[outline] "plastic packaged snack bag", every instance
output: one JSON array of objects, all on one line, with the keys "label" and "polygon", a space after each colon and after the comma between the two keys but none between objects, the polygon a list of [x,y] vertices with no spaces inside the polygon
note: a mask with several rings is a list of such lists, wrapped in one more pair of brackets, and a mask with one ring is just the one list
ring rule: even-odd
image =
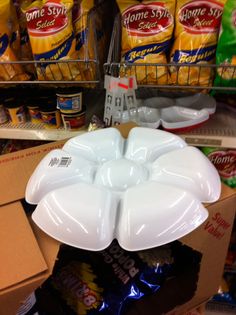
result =
[{"label": "plastic packaged snack bag", "polygon": [[[143,296],[151,294],[158,291],[168,277],[173,275],[173,269],[174,260],[172,247],[168,245],[151,251],[129,252],[123,250],[115,240],[111,245],[103,251],[96,253],[81,251],[75,251],[72,249],[65,249],[64,262],[62,258],[55,270],[51,280],[52,287],[59,291],[62,298],[66,303],[76,314],[83,315],[93,315],[97,314],[112,315],[120,315],[124,314],[127,307],[132,301],[141,299]],[[65,313],[70,315],[70,310],[65,307]]]},{"label": "plastic packaged snack bag", "polygon": [[[175,0],[144,1],[140,2],[135,0],[117,0],[121,15],[122,32],[121,53],[122,61],[129,63],[141,63],[145,64],[154,63],[166,64],[167,62],[166,53],[169,48],[174,25]],[[169,76],[167,67],[163,66],[158,66],[158,67],[150,65],[146,67],[142,66],[133,67],[134,73],[137,77],[137,82],[140,84],[169,84]]]},{"label": "plastic packaged snack bag", "polygon": [[20,34],[20,60],[22,61],[26,61],[26,64],[23,66],[26,72],[35,76],[35,69],[36,71],[34,64],[28,63],[27,65],[27,61],[31,61],[33,60],[33,56],[28,33],[27,28],[27,24],[25,16],[26,15],[22,13],[21,7],[24,2],[30,2],[27,0],[13,0],[14,5],[16,8],[17,16],[19,24]]},{"label": "plastic packaged snack bag", "polygon": [[213,148],[207,147],[203,147],[201,150],[209,159],[214,165],[218,171],[221,179],[225,184],[235,189],[236,185],[236,150],[234,149]]},{"label": "plastic packaged snack bag", "polygon": [[236,86],[236,0],[228,0],[225,5],[223,13],[222,22],[222,26],[219,38],[216,55],[216,64],[218,65],[216,78],[214,82],[215,86],[232,87]]},{"label": "plastic packaged snack bag", "polygon": [[34,59],[37,61],[54,61],[58,60],[62,62],[48,64],[48,63],[37,65],[37,74],[39,80],[76,80],[80,75],[80,71],[77,62],[69,62],[67,61],[77,59],[77,54],[75,48],[75,40],[72,23],[72,12],[73,0],[39,0],[29,3],[32,1],[27,1],[22,5],[22,9],[26,17],[28,31]]},{"label": "plastic packaged snack bag", "polygon": [[[51,292],[50,301],[55,297],[54,305],[60,305],[61,312],[56,312],[56,314],[78,315],[121,315],[125,314],[135,307],[136,301],[150,297],[155,294],[154,298],[158,301],[155,306],[155,314],[159,315],[167,313],[174,308],[176,301],[170,301],[170,304],[163,300],[163,296],[168,296],[171,289],[175,290],[177,284],[183,275],[186,275],[186,269],[191,279],[182,289],[188,292],[186,299],[181,296],[181,303],[186,302],[189,297],[189,293],[193,295],[196,289],[195,279],[197,279],[199,272],[201,257],[200,253],[185,245],[177,241],[172,243],[149,250],[130,252],[122,249],[115,239],[111,245],[102,251],[95,252],[80,250],[67,246],[61,249],[51,277],[47,280],[42,289]],[[49,309],[43,309],[46,313],[50,313]]]},{"label": "plastic packaged snack bag", "polygon": [[[78,59],[81,60],[95,59],[95,52],[94,48],[95,44],[94,41],[95,39],[93,29],[93,25],[91,25],[91,21],[88,19],[88,15],[91,10],[94,6],[94,0],[76,0],[74,4],[73,15],[73,24],[75,32],[76,42],[76,50],[78,54]],[[93,80],[95,75],[95,71],[94,64],[87,65],[82,63],[81,62],[80,69],[84,76],[85,80]]]},{"label": "plastic packaged snack bag", "polygon": [[[2,0],[0,3],[0,62],[14,62],[19,60],[20,43],[20,39],[19,26],[17,19],[16,11],[12,1],[8,0]],[[0,64],[0,80],[6,81],[11,80],[27,80],[28,78],[20,64]]]},{"label": "plastic packaged snack bag", "polygon": [[[215,62],[215,56],[218,37],[225,0],[200,0],[178,0],[176,3],[176,8],[175,21],[176,25],[175,30],[175,38],[171,53],[171,62],[179,64],[187,64],[187,66],[171,67],[171,77],[173,84],[184,85],[193,85],[208,86],[212,84],[213,74],[213,69],[206,66]],[[198,65],[195,67],[190,65],[194,64]]]}]

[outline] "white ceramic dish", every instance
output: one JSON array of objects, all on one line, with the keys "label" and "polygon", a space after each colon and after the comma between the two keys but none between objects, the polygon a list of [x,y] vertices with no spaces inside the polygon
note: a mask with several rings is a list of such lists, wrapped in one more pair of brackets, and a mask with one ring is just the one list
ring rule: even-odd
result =
[{"label": "white ceramic dish", "polygon": [[[202,153],[196,149],[188,146],[182,139],[172,134],[158,130],[137,127],[131,130],[127,139],[123,139],[118,130],[112,128],[91,132],[71,139],[64,145],[63,150],[56,150],[50,153],[42,160],[33,174],[27,186],[26,193],[26,200],[30,203],[38,203],[37,207],[32,216],[36,224],[44,231],[59,241],[76,247],[94,251],[105,249],[115,237],[123,248],[130,251],[146,249],[165,244],[188,234],[204,222],[208,214],[201,202],[214,202],[219,198],[221,186],[219,176],[214,167]],[[56,166],[49,169],[50,161],[58,161],[54,158],[70,157],[70,164],[62,169]]]}]

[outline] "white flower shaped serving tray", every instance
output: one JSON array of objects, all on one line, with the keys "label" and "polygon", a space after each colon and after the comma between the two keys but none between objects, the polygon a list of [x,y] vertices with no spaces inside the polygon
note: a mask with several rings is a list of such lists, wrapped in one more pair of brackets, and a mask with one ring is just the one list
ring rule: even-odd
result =
[{"label": "white flower shaped serving tray", "polygon": [[191,96],[187,96],[174,99],[166,97],[152,97],[144,100],[138,99],[138,110],[134,109],[129,111],[127,110],[123,112],[122,119],[122,124],[131,121],[136,122],[139,126],[151,128],[157,128],[161,127],[167,131],[180,131],[187,128],[188,129],[194,128],[198,126],[209,119],[210,115],[214,114],[216,109],[216,100],[211,96],[199,93]]},{"label": "white flower shaped serving tray", "polygon": [[206,220],[208,213],[201,202],[215,202],[220,196],[221,185],[219,176],[215,168],[210,162],[198,149],[189,146],[179,137],[168,132],[147,128],[137,127],[130,130],[127,140],[123,138],[118,130],[114,128],[103,129],[84,134],[68,140],[61,150],[53,150],[41,161],[30,178],[26,190],[26,199],[28,203],[38,204],[32,216],[35,223],[45,232],[54,238],[66,244],[83,249],[96,251],[106,248],[116,237],[121,247],[129,251],[142,250],[162,245],[178,239],[194,230]]}]

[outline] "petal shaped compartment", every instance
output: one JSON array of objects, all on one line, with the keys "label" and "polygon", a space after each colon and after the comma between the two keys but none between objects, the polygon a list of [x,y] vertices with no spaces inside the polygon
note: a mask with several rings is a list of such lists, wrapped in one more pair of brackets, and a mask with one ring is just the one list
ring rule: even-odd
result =
[{"label": "petal shaped compartment", "polygon": [[80,135],[71,139],[66,142],[63,148],[66,152],[77,155],[86,159],[89,161],[97,162],[99,163],[115,159],[119,159],[123,156],[123,152],[124,140],[120,133],[117,129],[113,128],[107,128],[105,129],[97,130]]},{"label": "petal shaped compartment", "polygon": [[184,190],[154,182],[150,182],[131,188],[126,191],[122,205],[119,221],[116,232],[117,238],[121,247],[129,251],[141,250],[163,245],[172,241],[176,240],[193,231],[206,220],[208,216],[208,212],[203,206],[198,199],[191,194]]},{"label": "petal shaped compartment", "polygon": [[52,237],[66,244],[83,249],[96,251],[104,249],[110,244],[113,239],[117,205],[117,201],[109,191],[86,184],[82,183],[76,184],[61,188],[51,192],[44,197],[39,203],[32,216],[33,221],[46,233]]},{"label": "petal shaped compartment", "polygon": [[215,202],[220,197],[221,189],[221,184],[219,174],[211,162],[196,148],[190,146],[167,153],[159,157],[152,165],[152,169],[150,179],[161,183],[175,186],[191,193],[202,202]]},{"label": "petal shaped compartment", "polygon": [[95,169],[95,164],[86,160],[86,159],[68,153],[62,150],[57,149],[52,151],[46,155],[36,168],[30,179],[27,184],[26,191],[26,201],[31,204],[36,204],[49,192],[58,188],[72,184],[77,183],[81,181],[87,183],[92,183],[94,175]]},{"label": "petal shaped compartment", "polygon": [[126,147],[125,158],[130,160],[134,160],[140,163],[145,163],[152,162],[158,158],[158,157],[167,152],[185,147],[187,144],[179,137],[173,134],[164,131],[145,128],[139,127],[134,127],[130,132],[126,143]]}]

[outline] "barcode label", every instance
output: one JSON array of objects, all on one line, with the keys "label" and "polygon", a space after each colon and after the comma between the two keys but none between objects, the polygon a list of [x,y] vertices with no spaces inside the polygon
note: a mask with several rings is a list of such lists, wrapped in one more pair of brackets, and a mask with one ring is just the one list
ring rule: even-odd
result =
[{"label": "barcode label", "polygon": [[59,167],[68,167],[70,165],[71,161],[71,157],[62,157],[58,166]]},{"label": "barcode label", "polygon": [[60,167],[67,167],[71,164],[72,158],[70,157],[64,157],[58,158],[54,157],[53,159],[52,157],[48,165],[51,167],[55,167],[53,166]]}]

